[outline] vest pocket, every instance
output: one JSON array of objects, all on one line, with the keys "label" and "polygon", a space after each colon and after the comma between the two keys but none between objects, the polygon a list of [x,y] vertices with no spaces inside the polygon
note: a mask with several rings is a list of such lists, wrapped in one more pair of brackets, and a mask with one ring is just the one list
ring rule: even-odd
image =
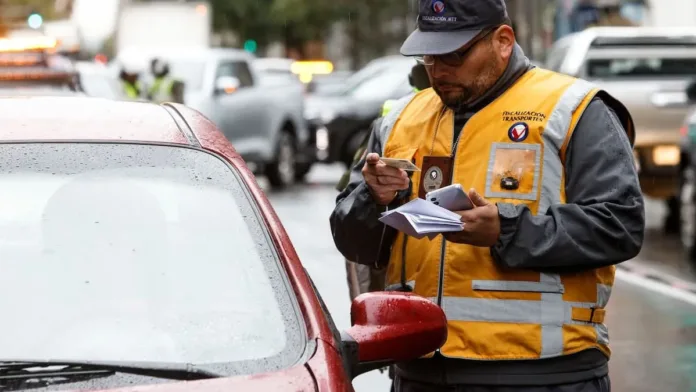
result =
[{"label": "vest pocket", "polygon": [[472,289],[475,291],[493,291],[516,292],[550,293],[560,294],[564,293],[564,287],[562,283],[550,282],[515,281],[483,280],[472,280]]},{"label": "vest pocket", "polygon": [[507,199],[533,201],[538,200],[541,165],[541,145],[529,143],[508,143],[498,142],[491,145],[485,185],[485,197],[492,199]]}]

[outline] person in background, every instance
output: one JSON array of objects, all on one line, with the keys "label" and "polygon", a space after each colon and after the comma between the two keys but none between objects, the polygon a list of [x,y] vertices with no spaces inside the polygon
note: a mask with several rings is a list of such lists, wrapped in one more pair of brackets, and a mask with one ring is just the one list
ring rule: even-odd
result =
[{"label": "person in background", "polygon": [[154,80],[148,91],[148,98],[156,103],[172,102],[179,103],[183,103],[183,82],[177,80],[170,75],[170,68],[168,63],[162,59],[156,58],[151,60],[150,69]]},{"label": "person in background", "polygon": [[126,61],[121,63],[121,68],[119,78],[121,82],[123,93],[127,99],[133,100],[137,100],[145,98],[144,90],[140,79],[140,75],[143,70],[141,68],[135,61]]}]

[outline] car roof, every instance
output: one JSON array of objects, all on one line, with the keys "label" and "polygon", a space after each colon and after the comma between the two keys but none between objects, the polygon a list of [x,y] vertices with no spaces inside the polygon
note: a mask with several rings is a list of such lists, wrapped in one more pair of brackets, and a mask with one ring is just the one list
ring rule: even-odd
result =
[{"label": "car roof", "polygon": [[567,46],[568,50],[561,67],[561,72],[565,73],[574,74],[582,66],[586,55],[595,40],[600,39],[621,39],[630,38],[639,39],[651,37],[662,37],[670,39],[676,39],[686,37],[696,37],[696,28],[692,27],[628,27],[607,26],[603,27],[591,27],[579,32],[570,34],[558,40],[553,47]]},{"label": "car roof", "polygon": [[[192,136],[210,138],[210,134],[215,132],[215,126],[200,114],[183,106],[163,105],[142,102],[118,101],[89,97],[0,97],[0,122],[4,124],[0,129],[0,141],[40,141],[63,140],[94,141],[114,141],[185,144],[192,145]],[[187,129],[190,122],[194,122],[193,131]],[[180,124],[184,124],[182,131]]]}]

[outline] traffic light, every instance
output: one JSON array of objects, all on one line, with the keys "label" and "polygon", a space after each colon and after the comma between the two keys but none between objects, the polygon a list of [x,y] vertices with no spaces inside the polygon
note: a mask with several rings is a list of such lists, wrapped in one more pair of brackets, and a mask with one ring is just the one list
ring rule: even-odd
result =
[{"label": "traffic light", "polygon": [[28,16],[27,21],[27,23],[29,27],[33,29],[37,29],[41,27],[43,23],[43,19],[42,15],[37,12],[33,12]]},{"label": "traffic light", "polygon": [[247,52],[255,53],[257,49],[257,42],[254,40],[246,40],[244,44],[244,50],[249,51]]}]

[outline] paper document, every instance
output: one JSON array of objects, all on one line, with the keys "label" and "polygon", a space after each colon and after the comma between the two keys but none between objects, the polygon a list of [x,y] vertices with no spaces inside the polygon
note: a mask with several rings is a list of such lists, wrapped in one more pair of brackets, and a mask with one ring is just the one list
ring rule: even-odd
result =
[{"label": "paper document", "polygon": [[383,223],[398,230],[410,236],[418,238],[428,237],[431,239],[435,238],[438,234],[448,232],[455,232],[463,230],[463,225],[458,214],[441,207],[422,199],[418,198],[413,200],[394,210],[390,211],[384,212],[379,220]]}]

